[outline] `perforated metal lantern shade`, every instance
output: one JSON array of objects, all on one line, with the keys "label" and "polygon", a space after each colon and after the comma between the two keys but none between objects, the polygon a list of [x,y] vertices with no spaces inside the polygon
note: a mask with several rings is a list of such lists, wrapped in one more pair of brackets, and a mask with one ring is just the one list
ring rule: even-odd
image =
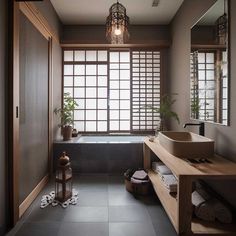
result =
[{"label": "perforated metal lantern shade", "polygon": [[56,171],[55,188],[55,200],[62,202],[62,203],[66,201],[72,197],[72,171],[71,166],[69,161],[69,163],[65,165],[60,165],[59,163]]},{"label": "perforated metal lantern shade", "polygon": [[108,41],[112,44],[123,44],[128,41],[129,37],[128,27],[129,23],[129,18],[126,14],[126,10],[124,6],[118,2],[112,5],[109,10],[109,15],[106,20],[106,37]]}]

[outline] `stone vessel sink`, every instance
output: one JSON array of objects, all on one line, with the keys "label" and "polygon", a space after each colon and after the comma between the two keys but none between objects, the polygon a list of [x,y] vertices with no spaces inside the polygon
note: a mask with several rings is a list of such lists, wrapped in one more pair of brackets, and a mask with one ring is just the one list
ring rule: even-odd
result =
[{"label": "stone vessel sink", "polygon": [[184,132],[166,131],[162,131],[164,132],[159,132],[159,141],[160,145],[164,147],[168,152],[175,156],[182,158],[201,158],[212,157],[214,154],[214,140],[212,140],[203,136],[190,132]]}]

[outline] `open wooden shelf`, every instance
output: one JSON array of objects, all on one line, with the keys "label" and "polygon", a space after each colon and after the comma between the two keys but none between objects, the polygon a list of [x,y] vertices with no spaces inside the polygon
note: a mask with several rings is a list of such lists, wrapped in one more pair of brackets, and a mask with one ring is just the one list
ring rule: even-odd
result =
[{"label": "open wooden shelf", "polygon": [[148,175],[152,183],[154,189],[167,213],[171,221],[175,228],[177,227],[177,202],[176,198],[169,194],[169,190],[165,187],[159,176],[154,171],[150,170],[148,171]]},{"label": "open wooden shelf", "polygon": [[[184,235],[188,236],[193,235],[232,235],[236,236],[236,221],[231,224],[224,224],[217,222],[208,222],[193,217],[191,197],[193,182],[199,179],[207,179],[211,178],[216,179],[236,179],[236,164],[217,155],[210,158],[211,164],[208,163],[193,165],[188,164],[185,160],[174,156],[169,153],[159,144],[158,139],[151,143],[147,137],[144,142],[144,167],[148,172],[148,174],[154,189],[160,200],[178,235]],[[159,176],[154,171],[150,170],[151,164],[151,159],[150,150],[179,178],[177,198],[170,194],[168,189],[164,185]]]},{"label": "open wooden shelf", "polygon": [[215,235],[230,235],[235,236],[236,234],[236,224],[223,224],[219,222],[208,222],[195,218],[192,219],[191,228],[193,233],[195,234],[202,235],[200,234]]}]

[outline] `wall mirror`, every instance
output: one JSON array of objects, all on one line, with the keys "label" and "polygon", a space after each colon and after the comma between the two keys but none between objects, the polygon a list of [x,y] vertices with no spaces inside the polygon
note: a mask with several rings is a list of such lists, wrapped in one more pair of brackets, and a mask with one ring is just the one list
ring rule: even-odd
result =
[{"label": "wall mirror", "polygon": [[229,81],[229,35],[229,0],[217,0],[216,2],[208,11],[191,29],[191,49],[190,62],[191,66],[190,71],[190,92],[191,96],[190,100],[191,104],[190,103],[191,118],[203,121],[207,121],[227,125],[229,124]]}]

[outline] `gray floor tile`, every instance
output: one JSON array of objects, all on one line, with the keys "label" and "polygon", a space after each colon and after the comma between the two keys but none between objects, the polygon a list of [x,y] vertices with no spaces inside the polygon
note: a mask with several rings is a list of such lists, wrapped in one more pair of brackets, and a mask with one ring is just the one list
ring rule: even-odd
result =
[{"label": "gray floor tile", "polygon": [[153,225],[157,235],[166,236],[175,236],[177,235],[173,226],[166,213],[161,204],[153,206],[148,206],[147,209],[153,223]]},{"label": "gray floor tile", "polygon": [[156,222],[153,223],[153,226],[156,233],[156,235],[161,236],[177,236],[177,234],[173,226],[170,222],[166,221],[162,221],[164,222],[160,224]]},{"label": "gray floor tile", "polygon": [[160,222],[164,221],[169,220],[169,219],[163,208],[161,204],[157,205],[150,205],[146,206],[146,207],[151,218],[153,222]]},{"label": "gray floor tile", "polygon": [[64,222],[108,222],[108,207],[79,207],[71,206],[65,215]]},{"label": "gray floor tile", "polygon": [[108,204],[108,196],[107,191],[79,191],[78,198],[78,202],[76,206],[107,206]]},{"label": "gray floor tile", "polygon": [[130,193],[124,189],[120,190],[108,190],[108,202],[110,206],[116,206],[133,205],[138,205],[142,204],[142,202],[138,200],[138,198],[134,195]]},{"label": "gray floor tile", "polygon": [[69,209],[64,209],[60,206],[56,206],[56,207],[49,206],[43,209],[40,208],[40,206],[36,207],[35,206],[33,210],[30,214],[25,220],[27,222],[49,222],[62,221],[65,215],[65,214],[68,210]]},{"label": "gray floor tile", "polygon": [[78,205],[69,207],[64,209],[59,206],[55,207],[49,206],[44,209],[40,209],[40,202],[42,195],[46,194],[54,190],[54,181],[50,182],[39,195],[14,229],[10,232],[9,236],[26,236],[30,235],[35,236],[41,235],[45,236],[50,235],[61,235],[71,236],[75,235],[82,236],[132,236],[176,236],[175,231],[169,219],[155,194],[147,196],[135,196],[125,190],[123,175],[111,175],[93,174],[91,175],[74,175],[74,187],[79,191],[79,198]]},{"label": "gray floor tile", "polygon": [[[156,236],[154,229],[151,223],[109,223],[109,236]],[[161,234],[160,236],[162,236]]]},{"label": "gray floor tile", "polygon": [[55,223],[51,222],[49,223],[24,223],[20,229],[15,235],[18,236],[48,236],[57,235],[59,231],[60,224],[59,223]]},{"label": "gray floor tile", "polygon": [[109,227],[108,223],[62,223],[61,227],[60,228],[58,236],[108,236],[109,234]]},{"label": "gray floor tile", "polygon": [[151,222],[151,219],[145,207],[137,205],[138,206],[109,206],[109,222]]},{"label": "gray floor tile", "polygon": [[112,191],[116,190],[123,191],[125,190],[124,177],[122,176],[115,175],[113,176],[109,176],[108,181],[108,191]]},{"label": "gray floor tile", "polygon": [[155,195],[149,195],[145,196],[139,196],[137,197],[139,201],[141,201],[143,205],[148,206],[152,206],[161,205],[161,204],[158,197]]},{"label": "gray floor tile", "polygon": [[106,175],[83,175],[79,176],[75,176],[73,182],[73,187],[77,189],[79,191],[107,191],[108,189],[108,176]]}]

